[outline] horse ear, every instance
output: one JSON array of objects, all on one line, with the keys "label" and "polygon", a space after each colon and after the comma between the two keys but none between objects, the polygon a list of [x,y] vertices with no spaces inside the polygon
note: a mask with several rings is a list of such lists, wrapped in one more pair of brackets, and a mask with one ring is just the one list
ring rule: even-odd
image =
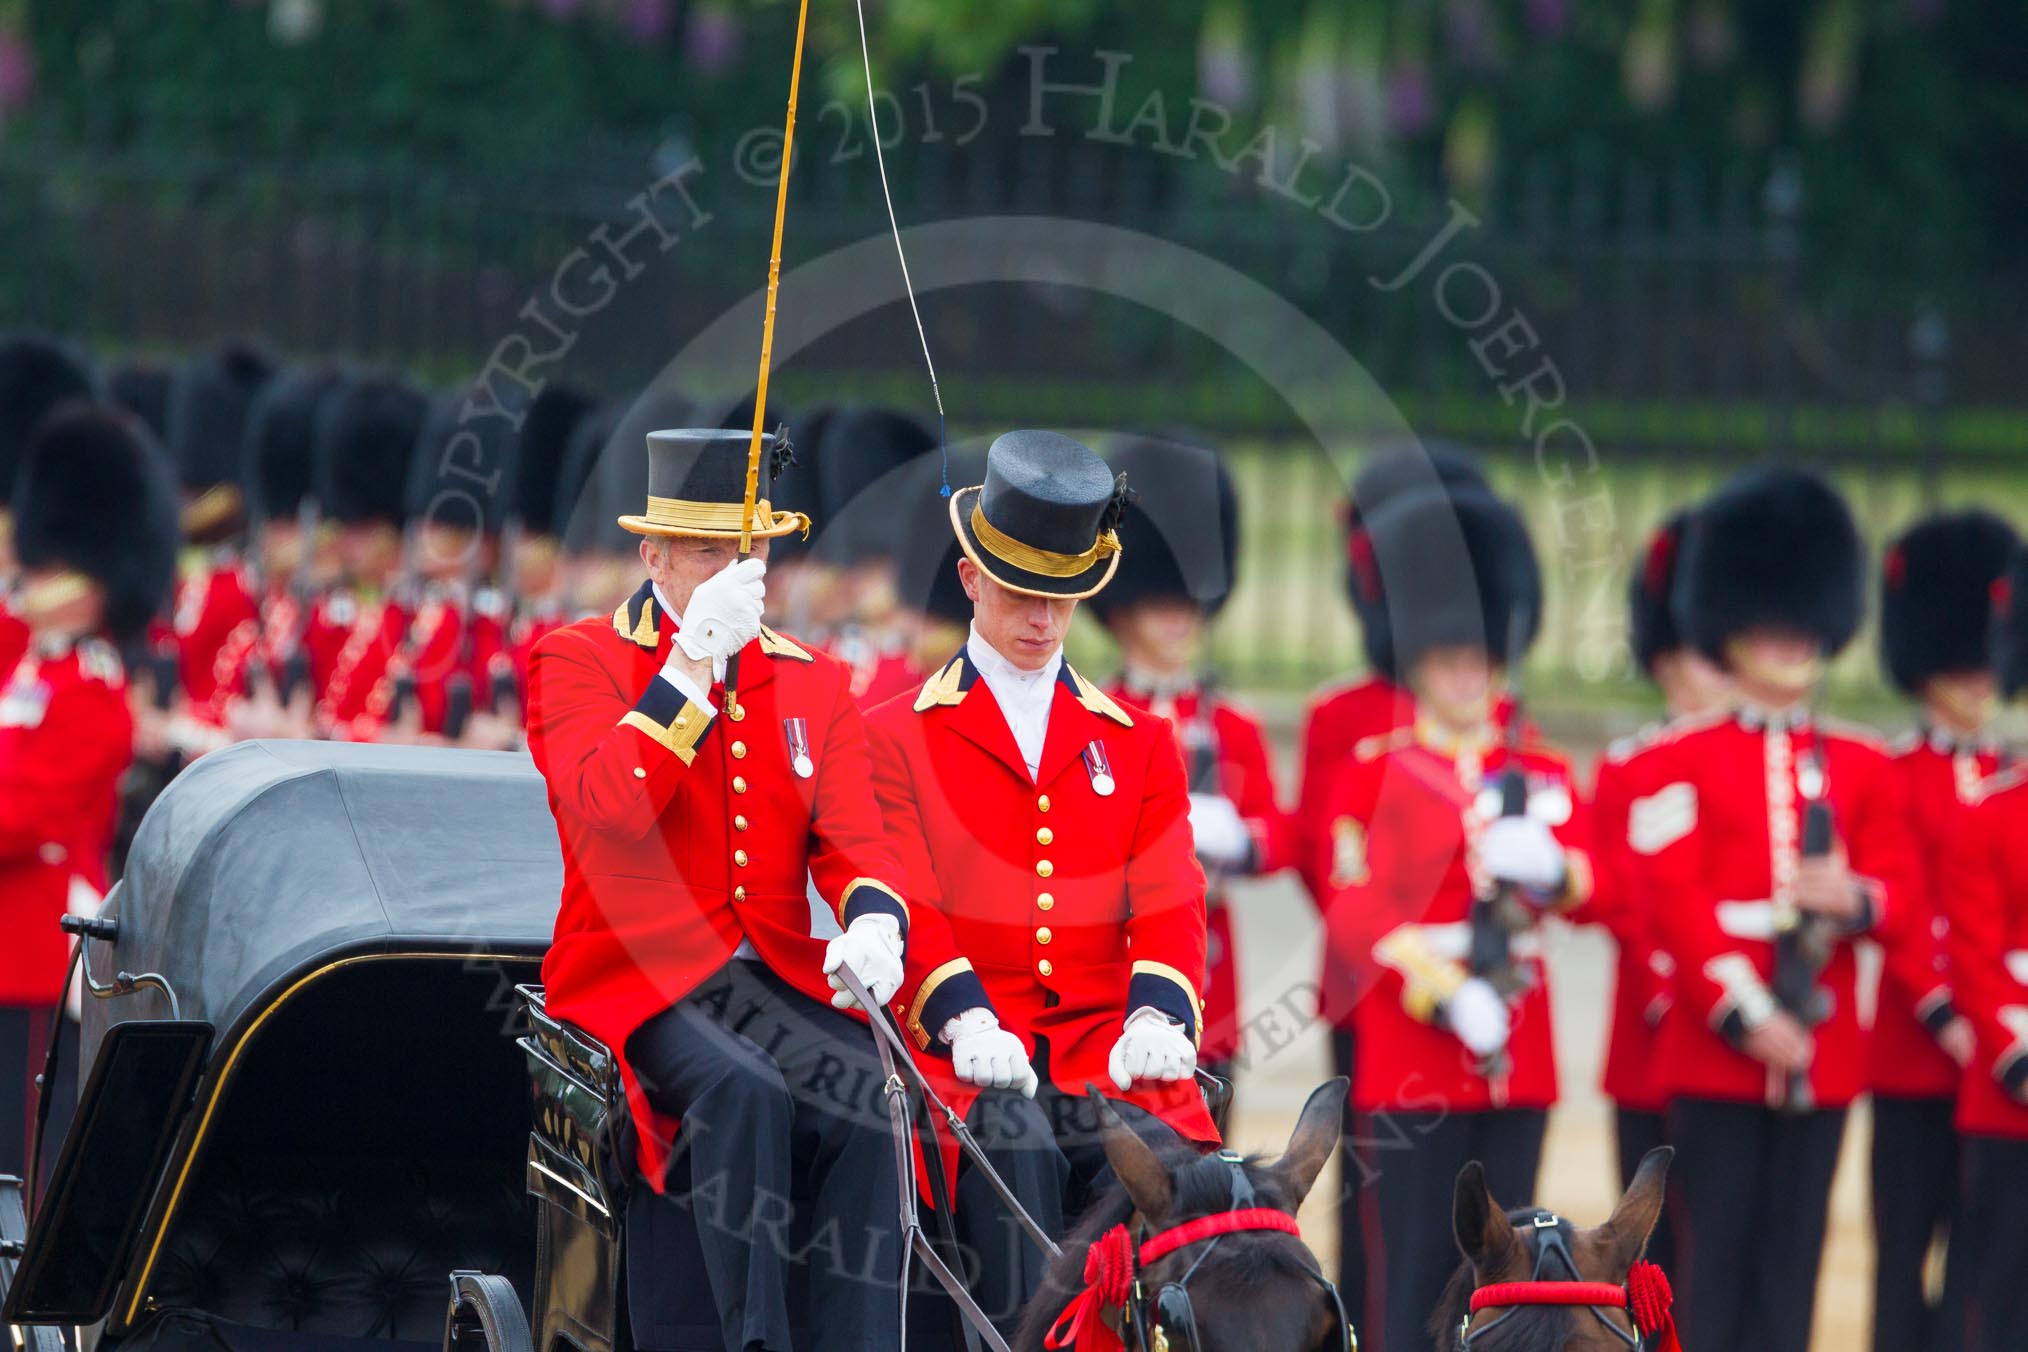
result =
[{"label": "horse ear", "polygon": [[1477,1273],[1484,1275],[1499,1272],[1517,1246],[1513,1226],[1490,1192],[1482,1163],[1474,1160],[1467,1163],[1457,1176],[1454,1190],[1453,1217],[1454,1236],[1461,1252]]},{"label": "horse ear", "polygon": [[1343,1109],[1350,1082],[1343,1076],[1319,1086],[1307,1100],[1285,1151],[1274,1167],[1274,1172],[1288,1192],[1291,1208],[1298,1206],[1310,1191],[1318,1175],[1340,1142],[1343,1126]]},{"label": "horse ear", "polygon": [[1151,1145],[1127,1123],[1106,1099],[1094,1089],[1087,1090],[1097,1105],[1101,1123],[1102,1145],[1108,1161],[1138,1211],[1152,1222],[1157,1222],[1168,1214],[1174,1195],[1173,1180]]},{"label": "horse ear", "polygon": [[1640,1257],[1657,1222],[1663,1205],[1667,1172],[1674,1153],[1672,1147],[1660,1146],[1648,1152],[1643,1158],[1633,1179],[1608,1220],[1592,1232],[1591,1238],[1596,1250],[1608,1266],[1608,1280],[1623,1281],[1634,1262]]}]

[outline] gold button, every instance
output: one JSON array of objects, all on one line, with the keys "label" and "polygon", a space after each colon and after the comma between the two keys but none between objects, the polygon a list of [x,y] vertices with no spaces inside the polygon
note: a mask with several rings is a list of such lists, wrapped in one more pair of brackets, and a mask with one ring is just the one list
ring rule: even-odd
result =
[{"label": "gold button", "polygon": [[1037,875],[1044,878],[1050,877],[1053,873],[1053,865],[1051,861],[1046,859],[1036,862],[1035,869]]},{"label": "gold button", "polygon": [[743,885],[735,887],[733,894],[734,900],[744,900],[746,895],[746,890]]},{"label": "gold button", "polygon": [[1053,937],[1050,927],[1044,926],[1037,929],[1035,936],[1037,943],[1043,945],[1048,945]]},{"label": "gold button", "polygon": [[1037,804],[1038,810],[1044,813],[1050,811],[1051,804],[1048,796],[1044,794],[1038,797]]},{"label": "gold button", "polygon": [[730,751],[735,759],[743,759],[747,753],[745,742],[736,740],[731,743]]},{"label": "gold button", "polygon": [[1040,910],[1047,911],[1053,908],[1055,901],[1052,893],[1042,891],[1037,898],[1037,905]]},{"label": "gold button", "polygon": [[743,721],[745,715],[744,707],[734,702],[729,704],[728,714],[732,721],[736,722]]},{"label": "gold button", "polygon": [[744,831],[748,829],[749,822],[746,816],[737,814],[733,820],[734,829],[738,831]]},{"label": "gold button", "polygon": [[632,772],[634,777],[638,779],[645,779],[646,775],[645,769],[640,767],[635,767]]},{"label": "gold button", "polygon": [[742,867],[746,866],[749,861],[749,856],[746,850],[740,849],[735,851],[733,856],[735,864]]},{"label": "gold button", "polygon": [[1053,842],[1053,833],[1049,827],[1040,827],[1035,834],[1036,843],[1047,846]]},{"label": "gold button", "polygon": [[732,781],[732,789],[735,794],[743,794],[747,792],[747,783],[742,776],[735,776]]},{"label": "gold button", "polygon": [[1038,962],[1037,969],[1041,976],[1046,977],[1053,975],[1053,964],[1047,959],[1043,959]]}]

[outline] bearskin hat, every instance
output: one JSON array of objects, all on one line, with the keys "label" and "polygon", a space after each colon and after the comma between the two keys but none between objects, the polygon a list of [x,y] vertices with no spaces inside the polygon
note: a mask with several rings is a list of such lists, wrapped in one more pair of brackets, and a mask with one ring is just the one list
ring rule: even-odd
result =
[{"label": "bearskin hat", "polygon": [[20,470],[21,456],[40,423],[57,407],[71,400],[91,401],[96,393],[91,369],[65,346],[36,335],[18,333],[0,337],[0,505],[8,501]]},{"label": "bearskin hat", "polygon": [[1346,584],[1348,596],[1360,621],[1363,644],[1370,668],[1384,674],[1394,671],[1394,658],[1390,649],[1386,607],[1365,521],[1388,502],[1403,494],[1421,490],[1491,492],[1478,461],[1470,451],[1450,443],[1434,441],[1386,444],[1376,447],[1354,479],[1343,509],[1347,556]]},{"label": "bearskin hat", "polygon": [[1988,667],[1988,632],[1993,585],[2003,572],[2018,536],[2007,522],[1987,510],[1971,509],[1924,518],[1888,547],[1881,566],[1881,650],[1884,669],[1897,688],[1914,697],[1933,676]]},{"label": "bearskin hat", "polygon": [[161,446],[168,443],[168,409],[176,375],[167,367],[151,361],[136,359],[124,362],[113,369],[107,378],[107,394],[111,402],[141,421]]},{"label": "bearskin hat", "polygon": [[814,471],[824,526],[822,533],[814,537],[817,556],[843,566],[894,555],[895,544],[883,498],[895,472],[939,444],[933,431],[906,414],[883,406],[842,409],[829,420],[819,452],[805,461]]},{"label": "bearskin hat", "polygon": [[1147,598],[1168,597],[1195,601],[1208,616],[1216,613],[1230,596],[1236,574],[1238,547],[1238,507],[1232,478],[1218,453],[1184,438],[1133,437],[1118,442],[1107,457],[1113,471],[1124,474],[1134,495],[1117,530],[1122,548],[1114,578],[1090,603],[1102,622],[1109,622],[1114,613]]},{"label": "bearskin hat", "polygon": [[1512,506],[1481,490],[1427,488],[1397,495],[1363,518],[1386,603],[1375,627],[1383,628],[1389,665],[1381,670],[1389,680],[1401,680],[1430,648],[1456,644],[1482,648],[1498,664],[1522,658],[1539,630],[1543,593],[1540,568],[1524,521]]},{"label": "bearskin hat", "polygon": [[964,591],[957,567],[963,551],[950,525],[948,499],[943,490],[946,484],[959,486],[983,481],[985,471],[983,453],[970,450],[952,452],[948,472],[940,456],[920,456],[901,472],[901,480],[893,497],[893,527],[897,551],[897,597],[902,607],[959,625],[968,624],[973,614],[972,602]]},{"label": "bearskin hat", "polygon": [[293,515],[315,491],[318,431],[325,408],[343,391],[346,377],[334,366],[297,367],[276,378],[263,389],[248,416],[241,477],[249,487],[255,515],[267,519]]},{"label": "bearskin hat", "polygon": [[246,421],[260,390],[277,372],[268,355],[247,343],[231,342],[192,360],[175,376],[168,402],[166,440],[184,490],[196,492],[239,481]]},{"label": "bearskin hat", "polygon": [[2012,701],[2028,684],[2028,543],[2016,543],[2009,552],[2004,571],[1992,586],[1989,632],[1991,661],[1997,682],[2004,697]]},{"label": "bearskin hat", "polygon": [[1672,590],[1690,513],[1686,510],[1675,513],[1654,530],[1629,580],[1628,597],[1630,622],[1629,643],[1638,670],[1651,675],[1658,658],[1679,649],[1684,641],[1676,625],[1671,608]]},{"label": "bearskin hat", "polygon": [[551,381],[527,404],[518,434],[511,511],[524,530],[531,534],[552,534],[555,526],[559,479],[574,430],[597,407],[593,398],[574,387]]},{"label": "bearskin hat", "polygon": [[339,392],[325,407],[317,432],[316,458],[317,492],[325,514],[340,523],[382,521],[399,526],[406,522],[405,497],[410,462],[428,412],[427,396],[398,377],[377,375],[361,378]]},{"label": "bearskin hat", "polygon": [[647,434],[652,431],[692,426],[696,410],[691,400],[670,388],[648,389],[636,398],[614,400],[581,420],[574,431],[557,486],[557,533],[571,553],[632,554],[639,539],[617,524],[619,515],[642,512],[646,502],[649,476]]},{"label": "bearskin hat", "polygon": [[[773,566],[808,553],[826,526],[816,466],[821,463],[821,448],[839,412],[833,405],[820,405],[789,416],[785,422],[794,457],[791,467],[775,476],[771,490],[771,503],[777,510],[800,511],[811,519],[812,527],[809,538],[795,531],[771,541],[770,562]],[[750,414],[746,427],[751,427]]]},{"label": "bearskin hat", "polygon": [[409,466],[405,505],[410,520],[474,532],[497,533],[504,523],[515,472],[513,458],[516,447],[515,428],[482,387],[443,392],[432,399]]},{"label": "bearskin hat", "polygon": [[1760,467],[1737,474],[1695,513],[1686,536],[1674,586],[1672,613],[1684,638],[1713,661],[1723,664],[1726,641],[1757,626],[1777,626],[1816,636],[1827,656],[1843,648],[1855,634],[1863,617],[1863,544],[1846,500],[1826,481],[1812,472],[1782,467]]},{"label": "bearskin hat", "polygon": [[74,408],[47,418],[25,450],[17,498],[16,552],[25,568],[66,567],[88,575],[105,587],[105,628],[117,642],[139,635],[165,603],[173,579],[179,536],[175,493],[166,459],[131,420],[106,409]]}]

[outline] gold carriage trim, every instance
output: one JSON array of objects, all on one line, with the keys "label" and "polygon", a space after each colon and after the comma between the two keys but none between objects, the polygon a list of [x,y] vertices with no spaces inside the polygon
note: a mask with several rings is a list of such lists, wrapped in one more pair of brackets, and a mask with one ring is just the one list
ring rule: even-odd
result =
[{"label": "gold carriage trim", "polygon": [[1116,532],[1103,531],[1088,550],[1074,555],[1045,550],[1024,544],[994,527],[984,516],[980,505],[975,502],[970,515],[970,523],[981,544],[998,559],[1012,566],[1034,574],[1055,578],[1072,578],[1085,573],[1105,558],[1120,552],[1121,548]]}]

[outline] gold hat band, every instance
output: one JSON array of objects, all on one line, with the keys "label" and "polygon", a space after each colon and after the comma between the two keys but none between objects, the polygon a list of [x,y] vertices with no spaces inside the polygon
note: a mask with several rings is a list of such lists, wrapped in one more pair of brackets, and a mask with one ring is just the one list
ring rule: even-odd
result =
[{"label": "gold hat band", "polygon": [[1055,578],[1071,578],[1086,572],[1107,557],[1121,551],[1117,535],[1111,531],[1102,532],[1091,547],[1081,554],[1073,555],[1038,549],[1021,542],[995,528],[984,516],[980,505],[976,501],[971,512],[970,523],[981,544],[997,558],[1010,565],[1034,574]]},{"label": "gold hat band", "polygon": [[[704,502],[649,495],[647,499],[647,511],[641,519],[652,525],[680,531],[738,532],[743,528],[744,507],[742,503]],[[756,530],[769,529],[776,519],[769,500],[756,500],[752,519]],[[800,522],[806,536],[809,529],[809,519],[801,513],[788,513]]]}]

